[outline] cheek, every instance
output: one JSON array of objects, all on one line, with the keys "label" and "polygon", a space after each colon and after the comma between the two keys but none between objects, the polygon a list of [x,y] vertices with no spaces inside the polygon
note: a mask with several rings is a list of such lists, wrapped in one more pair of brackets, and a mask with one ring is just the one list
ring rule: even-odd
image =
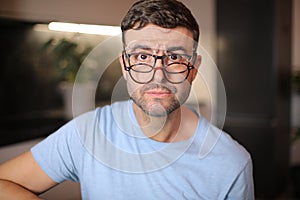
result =
[{"label": "cheek", "polygon": [[185,102],[188,97],[190,93],[191,87],[191,85],[189,81],[185,81],[182,85],[179,86],[181,87],[177,87],[177,93],[176,95],[180,102],[183,103]]},{"label": "cheek", "polygon": [[133,94],[136,95],[140,93],[141,84],[138,84],[132,81],[130,77],[127,75],[127,86],[128,92],[130,96],[133,96]]}]

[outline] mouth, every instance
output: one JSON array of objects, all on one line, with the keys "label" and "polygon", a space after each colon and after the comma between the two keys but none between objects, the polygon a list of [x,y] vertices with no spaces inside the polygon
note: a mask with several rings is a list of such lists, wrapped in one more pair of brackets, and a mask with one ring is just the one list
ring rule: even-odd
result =
[{"label": "mouth", "polygon": [[143,89],[142,94],[155,98],[165,98],[170,96],[176,93],[176,88],[162,85],[158,84],[152,84],[145,86]]},{"label": "mouth", "polygon": [[160,89],[152,89],[145,91],[145,93],[143,94],[156,98],[164,98],[172,95],[172,92],[170,90]]}]

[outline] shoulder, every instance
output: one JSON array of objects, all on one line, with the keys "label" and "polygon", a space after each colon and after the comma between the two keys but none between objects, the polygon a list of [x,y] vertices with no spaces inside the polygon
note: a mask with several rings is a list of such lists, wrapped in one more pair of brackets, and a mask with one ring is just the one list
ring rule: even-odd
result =
[{"label": "shoulder", "polygon": [[117,117],[122,115],[128,106],[128,101],[120,101],[122,102],[117,102],[113,103],[110,105],[106,105],[102,107],[99,107],[93,110],[80,115],[72,120],[71,123],[77,128],[90,127],[97,124],[101,122],[101,124],[106,123],[111,123]]},{"label": "shoulder", "polygon": [[[222,133],[220,139],[220,145],[222,148],[224,152],[229,152],[234,155],[236,155],[242,157],[249,158],[250,156],[250,154],[248,152],[238,141],[231,137],[230,133],[224,132],[226,131],[221,131]],[[219,128],[214,127],[213,129],[217,130]]]},{"label": "shoulder", "polygon": [[121,102],[116,102],[106,106],[97,108],[94,110],[83,114],[77,117],[71,122],[79,137],[84,145],[89,141],[91,141],[87,143],[91,143],[97,138],[101,141],[100,139],[104,137],[109,137],[115,134],[119,127],[124,127],[124,124],[128,124],[126,120],[128,119],[128,105],[129,105],[128,101],[123,101]]},{"label": "shoulder", "polygon": [[204,139],[201,145],[201,148],[199,153],[200,157],[204,158],[207,157],[212,158],[221,163],[231,165],[240,169],[244,168],[247,163],[251,162],[251,157],[248,151],[238,142],[234,139],[227,133],[206,121],[206,126],[204,135],[205,135]]}]

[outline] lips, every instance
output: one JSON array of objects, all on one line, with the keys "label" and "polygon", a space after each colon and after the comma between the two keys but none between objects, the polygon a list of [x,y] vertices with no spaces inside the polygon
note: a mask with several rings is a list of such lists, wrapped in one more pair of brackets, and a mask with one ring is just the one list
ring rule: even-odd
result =
[{"label": "lips", "polygon": [[155,98],[163,98],[171,95],[173,93],[169,90],[163,89],[164,90],[160,89],[152,89],[145,91],[145,94],[151,96]]},{"label": "lips", "polygon": [[176,93],[177,91],[175,87],[163,84],[151,83],[153,84],[148,84],[143,86],[141,89],[141,94],[149,96],[153,98],[165,98],[170,96]]}]

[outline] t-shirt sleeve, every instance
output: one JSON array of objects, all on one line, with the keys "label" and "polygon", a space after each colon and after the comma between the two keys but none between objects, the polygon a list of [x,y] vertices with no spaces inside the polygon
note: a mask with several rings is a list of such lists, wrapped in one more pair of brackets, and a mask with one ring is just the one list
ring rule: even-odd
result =
[{"label": "t-shirt sleeve", "polygon": [[243,170],[241,172],[233,184],[228,194],[226,199],[229,200],[235,200],[242,199],[249,200],[253,200],[255,199],[254,194],[253,175],[253,170],[252,163],[251,159],[249,159]]},{"label": "t-shirt sleeve", "polygon": [[42,141],[36,145],[31,149],[33,156],[42,169],[46,172],[48,176],[54,180],[55,182],[60,183],[66,180],[78,181],[77,171],[78,171],[76,164],[82,152],[80,152],[81,148],[81,144],[73,121],[71,121],[65,125]]}]

